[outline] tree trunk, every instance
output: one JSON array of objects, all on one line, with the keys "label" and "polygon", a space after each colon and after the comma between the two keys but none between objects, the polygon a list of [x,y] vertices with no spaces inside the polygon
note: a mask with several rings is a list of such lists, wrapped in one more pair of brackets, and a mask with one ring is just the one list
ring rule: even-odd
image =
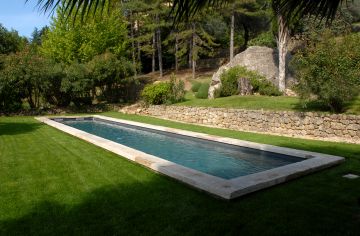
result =
[{"label": "tree trunk", "polygon": [[235,19],[235,15],[233,11],[231,18],[230,35],[230,62],[234,57],[234,35]]},{"label": "tree trunk", "polygon": [[[157,29],[157,45],[158,55],[159,69],[160,77],[164,76],[163,75],[163,71],[162,56],[162,49],[161,42],[162,44],[161,37],[161,30],[159,26]],[[158,24],[158,25],[160,24],[159,19],[159,17],[157,13],[156,15],[156,21]]]},{"label": "tree trunk", "polygon": [[175,71],[178,72],[178,33],[176,33],[175,36]]},{"label": "tree trunk", "polygon": [[[140,62],[141,62],[141,46],[139,41],[137,41],[137,61]],[[142,72],[140,71],[139,71],[140,73]]]},{"label": "tree trunk", "polygon": [[36,107],[34,102],[33,100],[32,87],[30,86],[28,86],[28,94],[29,92],[28,97],[27,99],[30,106],[30,108],[34,109]]},{"label": "tree trunk", "polygon": [[153,37],[153,41],[152,50],[153,48],[152,55],[152,71],[154,74],[155,70],[156,62],[156,57],[155,59],[156,55],[156,34],[154,31]]},{"label": "tree trunk", "polygon": [[132,18],[132,14],[130,11],[130,29],[131,39],[132,53],[132,57],[133,65],[135,69],[135,77],[137,74],[136,59],[135,52],[136,48],[135,50],[135,45],[134,28],[134,23]]},{"label": "tree trunk", "polygon": [[192,23],[192,78],[195,79],[196,75],[196,59],[197,55],[195,54],[197,54],[195,48],[196,50],[196,43],[195,36],[196,38],[195,32],[196,34],[195,29],[195,25],[196,24]]},{"label": "tree trunk", "polygon": [[190,70],[192,67],[192,48],[193,50],[192,46],[193,42],[192,44],[192,36],[191,39],[189,41],[189,49],[188,64]]},{"label": "tree trunk", "polygon": [[279,27],[277,40],[279,55],[279,71],[278,83],[279,91],[284,92],[286,88],[286,71],[287,67],[286,62],[287,49],[289,34],[288,28],[283,18],[283,16],[279,15],[278,18],[278,29]]}]

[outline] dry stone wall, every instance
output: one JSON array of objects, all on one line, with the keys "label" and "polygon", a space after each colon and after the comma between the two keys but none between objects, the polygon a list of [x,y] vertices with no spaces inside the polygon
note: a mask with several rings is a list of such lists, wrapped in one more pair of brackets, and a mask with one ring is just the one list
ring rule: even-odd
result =
[{"label": "dry stone wall", "polygon": [[127,110],[124,112],[151,116],[185,122],[243,131],[268,133],[285,136],[325,140],[351,142],[354,143],[360,143],[360,116],[352,115],[330,114],[307,112],[274,111],[252,110],[217,108],[194,107],[176,106],[148,106],[150,107],[134,109],[133,111]]}]

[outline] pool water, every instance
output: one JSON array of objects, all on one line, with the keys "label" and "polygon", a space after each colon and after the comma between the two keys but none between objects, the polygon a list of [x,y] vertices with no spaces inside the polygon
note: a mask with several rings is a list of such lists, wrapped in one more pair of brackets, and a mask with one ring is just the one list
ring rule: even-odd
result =
[{"label": "pool water", "polygon": [[215,176],[225,179],[230,179],[255,173],[305,160],[301,158],[254,149],[232,145],[190,137],[124,124],[105,121],[96,119],[97,120],[86,120],[82,121],[66,120],[62,121],[61,123],[89,133],[118,143],[164,159],[186,167],[190,168]]}]

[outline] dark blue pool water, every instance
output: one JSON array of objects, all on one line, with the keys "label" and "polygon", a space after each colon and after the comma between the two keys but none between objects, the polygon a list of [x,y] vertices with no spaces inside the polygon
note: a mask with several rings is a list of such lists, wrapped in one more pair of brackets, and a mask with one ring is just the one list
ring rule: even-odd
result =
[{"label": "dark blue pool water", "polygon": [[82,121],[66,120],[61,123],[116,142],[124,145],[162,158],[181,165],[225,179],[230,179],[274,168],[304,160],[301,158],[273,153],[254,149],[225,144],[163,132],[122,124],[112,124],[106,121],[98,120],[86,120]]}]

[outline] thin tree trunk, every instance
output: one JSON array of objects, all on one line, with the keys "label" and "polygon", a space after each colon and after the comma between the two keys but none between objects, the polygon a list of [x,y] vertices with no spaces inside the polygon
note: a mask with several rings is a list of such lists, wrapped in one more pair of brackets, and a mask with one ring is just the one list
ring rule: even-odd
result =
[{"label": "thin tree trunk", "polygon": [[137,41],[137,61],[140,62],[141,62],[141,46],[139,41]]},{"label": "thin tree trunk", "polygon": [[155,72],[156,62],[156,57],[155,59],[156,55],[156,34],[154,31],[153,38],[153,42],[152,49],[153,47],[152,56],[152,70],[153,74]]},{"label": "thin tree trunk", "polygon": [[233,11],[231,18],[230,35],[230,62],[234,57],[234,35],[235,19],[235,15]]},{"label": "thin tree trunk", "polygon": [[[193,36],[191,36],[188,43],[189,43],[189,49],[188,64],[190,70],[192,67],[192,63],[193,47]],[[192,27],[190,24],[189,27]]]},{"label": "thin tree trunk", "polygon": [[178,72],[178,34],[176,31],[175,38],[175,71]]},{"label": "thin tree trunk", "polygon": [[278,18],[278,28],[279,28],[277,41],[279,54],[279,73],[278,83],[279,91],[284,92],[286,88],[286,71],[287,67],[286,62],[287,49],[289,34],[288,28],[283,18],[283,16],[279,15]]},{"label": "thin tree trunk", "polygon": [[192,78],[195,79],[196,75],[196,57],[198,56],[194,54],[197,54],[195,49],[196,47],[195,32],[196,34],[195,29],[195,25],[196,24],[192,23]]},{"label": "thin tree trunk", "polygon": [[[160,77],[164,76],[163,75],[163,71],[162,56],[161,35],[161,30],[159,26],[157,29],[157,41],[158,57],[159,67]],[[156,21],[159,25],[160,21],[159,23],[159,17],[157,13],[156,16]]]},{"label": "thin tree trunk", "polygon": [[33,100],[32,88],[29,86],[28,93],[29,91],[28,98],[28,102],[30,106],[30,108],[34,109],[35,108],[35,104]]},{"label": "thin tree trunk", "polygon": [[135,52],[136,48],[135,50],[135,45],[134,28],[134,23],[132,18],[132,14],[130,11],[130,22],[131,20],[130,27],[131,40],[132,50],[132,57],[133,65],[135,69],[135,77],[137,74],[136,59]]}]

